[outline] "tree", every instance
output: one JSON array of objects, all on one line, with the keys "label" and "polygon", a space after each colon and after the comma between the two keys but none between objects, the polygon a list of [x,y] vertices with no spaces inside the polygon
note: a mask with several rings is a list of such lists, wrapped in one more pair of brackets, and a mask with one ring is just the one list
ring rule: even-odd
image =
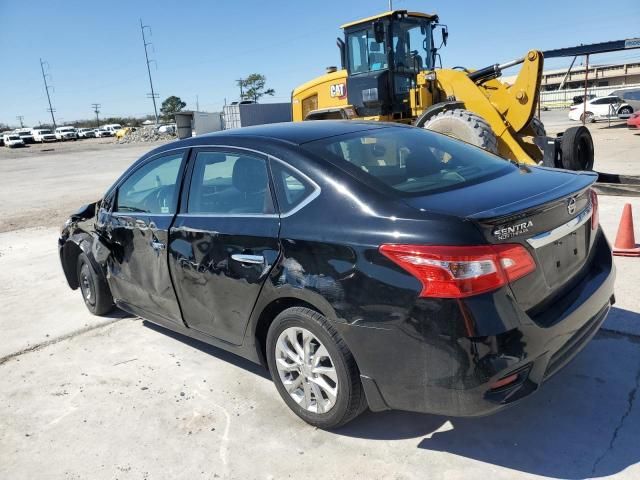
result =
[{"label": "tree", "polygon": [[266,95],[272,96],[276,93],[274,89],[265,89],[266,82],[266,78],[263,74],[254,73],[243,79],[237,80],[236,84],[240,87],[241,93],[241,100],[252,100],[256,102],[262,97]]},{"label": "tree", "polygon": [[171,120],[175,113],[179,112],[186,107],[186,102],[183,102],[179,97],[175,96],[171,96],[166,99],[162,103],[160,111],[165,120]]}]

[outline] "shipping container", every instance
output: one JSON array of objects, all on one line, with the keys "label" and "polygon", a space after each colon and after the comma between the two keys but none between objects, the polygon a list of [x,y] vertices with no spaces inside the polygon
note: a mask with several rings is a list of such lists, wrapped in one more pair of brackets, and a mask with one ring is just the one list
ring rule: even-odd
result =
[{"label": "shipping container", "polygon": [[224,106],[223,110],[224,124],[224,129],[230,129],[265,124],[291,121],[291,102],[284,103],[267,103],[263,104],[257,103],[236,103]]}]

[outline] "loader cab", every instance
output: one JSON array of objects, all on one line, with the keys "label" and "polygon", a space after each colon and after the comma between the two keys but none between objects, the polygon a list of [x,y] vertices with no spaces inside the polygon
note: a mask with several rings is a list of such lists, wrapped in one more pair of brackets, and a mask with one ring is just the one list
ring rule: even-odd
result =
[{"label": "loader cab", "polygon": [[432,31],[438,16],[397,10],[344,25],[345,40],[341,45],[343,62],[348,74],[347,81],[348,102],[355,108],[358,116],[388,116],[389,120],[399,120],[412,117],[409,100],[410,89],[415,87],[416,77],[420,71],[432,69],[434,56]]}]

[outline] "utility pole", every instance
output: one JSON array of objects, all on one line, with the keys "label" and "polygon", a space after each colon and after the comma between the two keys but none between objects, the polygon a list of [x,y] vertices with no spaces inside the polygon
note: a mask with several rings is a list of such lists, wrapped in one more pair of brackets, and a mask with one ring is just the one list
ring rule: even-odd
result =
[{"label": "utility pole", "polygon": [[392,11],[393,10],[392,1],[393,0],[389,0],[388,2],[389,6],[389,11]]},{"label": "utility pole", "polygon": [[199,111],[199,97],[200,96],[196,95],[196,111]]},{"label": "utility pole", "polygon": [[101,105],[102,104],[97,103],[93,103],[92,106],[96,115],[96,127],[99,127],[99,114],[100,110],[99,109]]},{"label": "utility pole", "polygon": [[[146,62],[148,73],[150,85],[151,93],[146,95],[152,98],[154,108],[155,120],[156,126],[158,123],[158,115],[156,103],[156,99],[159,95],[155,93],[153,85],[152,78],[150,70],[150,63],[156,60],[149,60],[147,47],[152,43],[146,41],[145,28],[149,29],[150,34],[151,30],[149,26],[143,25],[141,18],[140,20],[140,24],[144,47],[145,53]],[[157,69],[157,62],[156,67]]]},{"label": "utility pole", "polygon": [[56,128],[56,123],[54,114],[55,110],[52,106],[49,91],[51,87],[47,82],[47,76],[44,71],[44,64],[46,63],[49,68],[47,61],[45,63],[40,57],[40,62],[41,68],[45,89],[47,95],[49,107],[48,111],[52,114],[51,115],[54,131]]},{"label": "utility pole", "polygon": [[15,119],[18,119],[20,123],[21,128],[24,128],[24,124],[23,122],[24,116],[20,115],[19,115],[15,117],[17,118]]}]

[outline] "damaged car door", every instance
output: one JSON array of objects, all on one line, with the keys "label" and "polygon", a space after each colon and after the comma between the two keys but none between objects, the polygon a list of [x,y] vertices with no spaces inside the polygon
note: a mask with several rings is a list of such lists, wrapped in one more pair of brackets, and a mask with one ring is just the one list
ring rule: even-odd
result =
[{"label": "damaged car door", "polygon": [[189,327],[232,344],[241,344],[251,312],[266,279],[279,254],[279,235],[280,219],[276,212],[271,190],[266,157],[256,153],[232,149],[203,148],[192,150],[180,210],[170,231],[169,262],[184,320]]},{"label": "damaged car door", "polygon": [[111,255],[108,261],[108,282],[115,301],[127,310],[148,318],[163,319],[182,324],[182,318],[169,273],[167,259],[168,232],[176,212],[187,149],[182,149],[150,158],[118,183],[105,224],[100,227],[110,246]]}]

